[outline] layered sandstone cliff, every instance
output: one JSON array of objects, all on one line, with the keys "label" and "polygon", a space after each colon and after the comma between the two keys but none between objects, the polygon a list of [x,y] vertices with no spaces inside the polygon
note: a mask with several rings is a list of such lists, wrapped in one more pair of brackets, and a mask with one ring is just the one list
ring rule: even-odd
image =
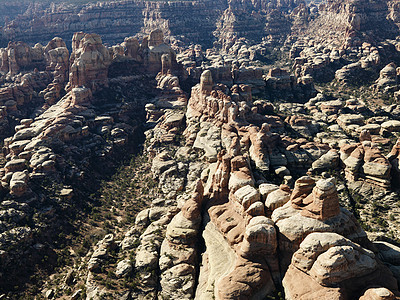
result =
[{"label": "layered sandstone cliff", "polygon": [[[95,32],[101,35],[104,41],[112,43],[120,42],[124,37],[136,34],[141,32],[147,34],[152,30],[159,28],[166,34],[184,42],[197,42],[211,47],[213,39],[213,33],[222,44],[230,44],[234,39],[242,37],[254,41],[261,41],[264,34],[274,39],[284,39],[290,30],[289,20],[285,14],[297,6],[297,2],[283,1],[277,3],[262,1],[245,3],[240,1],[193,1],[173,1],[169,2],[132,0],[124,1],[96,2],[85,4],[69,4],[65,3],[30,7],[24,14],[20,13],[16,16],[10,15],[9,20],[1,30],[3,38],[7,40],[15,39],[30,42],[46,42],[56,35],[68,40],[77,31]],[[23,13],[25,6],[21,5],[20,9]],[[281,24],[285,24],[284,29]]]}]

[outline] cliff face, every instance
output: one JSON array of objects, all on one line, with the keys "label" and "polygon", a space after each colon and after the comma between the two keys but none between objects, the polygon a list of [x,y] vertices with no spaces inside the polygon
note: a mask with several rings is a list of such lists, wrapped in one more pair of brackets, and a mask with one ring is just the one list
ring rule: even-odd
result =
[{"label": "cliff face", "polygon": [[13,1],[9,2],[9,1],[2,3],[2,9],[0,12],[0,24],[1,26],[6,23],[15,18],[17,15],[22,14],[28,9],[29,5],[29,1],[22,0],[20,1]]},{"label": "cliff face", "polygon": [[255,42],[260,42],[264,38],[275,41],[281,39],[285,39],[290,32],[289,20],[286,16],[288,11],[294,8],[298,5],[297,1],[281,1],[277,2],[271,1],[249,1],[231,0],[228,7],[223,13],[219,19],[217,25],[217,29],[214,33],[222,47],[226,50],[232,46],[237,38],[243,37]]},{"label": "cliff face", "polygon": [[259,43],[263,38],[272,41],[283,41],[291,33],[298,32],[324,40],[336,40],[340,43],[352,43],[359,38],[370,41],[382,38],[393,38],[400,22],[400,7],[398,1],[383,1],[356,0],[327,1],[312,9],[306,8],[302,2],[297,0],[270,1],[260,0],[245,1],[239,0],[227,0],[166,1],[124,0],[83,4],[69,3],[50,4],[46,2],[39,4],[29,4],[22,1],[5,5],[5,9],[0,12],[0,24],[4,23],[4,27],[0,27],[0,43],[4,44],[10,40],[20,40],[30,43],[46,43],[56,35],[68,40],[72,38],[74,31],[97,32],[106,43],[112,44],[122,42],[123,38],[139,33],[146,34],[157,28],[162,29],[165,34],[185,43],[198,43],[210,47],[215,40],[227,49],[240,37]]},{"label": "cliff face", "polygon": [[28,1],[22,0],[20,1],[15,1],[2,3],[2,7],[0,11],[0,47],[6,47],[8,42],[8,40],[4,37],[3,36],[3,26],[7,26],[8,23],[19,15],[20,15],[27,11],[29,5]]},{"label": "cliff face", "polygon": [[159,2],[136,0],[100,2],[83,5],[79,4],[52,4],[47,7],[30,6],[25,12],[23,5],[18,8],[25,13],[18,13],[18,16],[10,15],[10,21],[0,30],[5,40],[20,40],[31,43],[41,42],[46,43],[56,35],[68,40],[72,37],[73,33],[78,31],[95,32],[101,35],[103,40],[108,43],[121,42],[124,37],[140,33],[146,34],[159,27],[168,35],[173,36],[182,41],[198,43],[208,46],[212,46],[212,41],[215,35],[220,41],[230,40],[234,37],[244,37],[254,41],[261,41],[263,35],[273,35],[279,34],[285,36],[289,31],[287,20],[275,10],[279,9],[284,14],[297,6],[297,1],[288,0],[276,2],[264,1],[227,1],[223,0],[213,1],[208,0]]},{"label": "cliff face", "polygon": [[400,27],[400,2],[397,0],[392,0],[394,1],[389,1],[387,5],[388,5],[389,14],[387,15],[387,19],[395,23],[397,27]]},{"label": "cliff face", "polygon": [[80,31],[84,31],[88,32],[95,31],[102,35],[107,42],[120,41],[133,32],[138,32],[143,23],[142,11],[145,6],[144,1],[126,1],[124,2],[115,2],[88,4],[84,6],[63,4],[57,5],[52,5],[45,10],[37,9],[32,9],[29,14],[20,15],[3,29],[3,36],[7,39],[23,40],[27,42],[44,42],[52,38],[52,36],[57,35],[65,39],[71,39],[74,32]]},{"label": "cliff face", "polygon": [[20,15],[3,28],[3,37],[10,40],[23,40],[27,42],[46,42],[56,35],[60,36],[65,39],[70,39],[75,31],[96,32],[102,36],[103,40],[109,43],[121,42],[124,37],[141,32],[148,34],[152,29],[161,28],[164,32],[196,42],[205,42],[211,39],[217,17],[226,6],[226,1],[191,1],[155,2],[135,0],[119,1],[101,2],[84,5],[71,5],[67,4],[53,5],[44,10],[38,9],[32,9],[29,14]]},{"label": "cliff face", "polygon": [[331,41],[336,40],[342,45],[346,47],[359,45],[361,40],[371,42],[385,38],[395,38],[397,29],[396,20],[398,23],[398,6],[397,1],[376,1],[362,0],[358,1],[350,0],[342,1],[327,1],[319,6],[319,14],[317,18],[310,23],[310,27],[305,31],[307,36],[314,36],[320,40]]},{"label": "cliff face", "polygon": [[156,28],[160,28],[167,34],[177,37],[186,42],[194,42],[203,44],[210,46],[213,36],[213,32],[216,28],[217,19],[218,19],[226,7],[226,1],[221,0],[215,1],[184,1],[162,2],[147,2],[143,11],[144,17],[142,31],[147,34]]}]

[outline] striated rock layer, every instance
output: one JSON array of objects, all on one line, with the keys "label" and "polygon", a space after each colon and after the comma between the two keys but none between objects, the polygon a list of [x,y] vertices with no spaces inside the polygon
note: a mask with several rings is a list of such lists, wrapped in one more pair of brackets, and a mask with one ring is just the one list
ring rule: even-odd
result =
[{"label": "striated rock layer", "polygon": [[279,9],[286,11],[296,6],[297,2],[285,1],[275,3],[267,1],[251,2],[244,4],[240,1],[211,1],[207,0],[187,1],[171,1],[167,2],[159,1],[126,0],[122,1],[112,1],[83,4],[69,4],[65,3],[46,6],[45,4],[33,7],[23,14],[26,5],[20,4],[21,13],[14,19],[14,15],[10,15],[9,20],[1,31],[5,40],[15,39],[30,42],[44,42],[50,40],[55,34],[69,40],[76,31],[96,32],[101,35],[104,40],[111,43],[120,42],[127,36],[142,32],[146,34],[157,28],[161,29],[167,34],[181,40],[199,43],[210,46],[213,38],[213,30],[226,43],[230,43],[234,37],[245,37],[256,41],[261,39],[263,33],[273,36],[280,35],[281,22],[288,23],[284,16],[279,13]]}]

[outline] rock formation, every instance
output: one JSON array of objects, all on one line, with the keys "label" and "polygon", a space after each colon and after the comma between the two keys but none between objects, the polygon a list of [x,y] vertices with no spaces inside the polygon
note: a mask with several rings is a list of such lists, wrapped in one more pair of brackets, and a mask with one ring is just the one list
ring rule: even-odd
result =
[{"label": "rock formation", "polygon": [[96,34],[85,34],[82,32],[74,34],[72,41],[72,51],[70,61],[69,83],[65,89],[70,90],[75,87],[85,86],[95,91],[98,86],[103,86],[107,84],[107,77],[108,67],[111,63],[111,58],[108,50],[102,43],[100,36]]},{"label": "rock formation", "polygon": [[64,41],[59,38],[55,38],[51,40],[45,48],[45,55],[47,55],[47,65],[46,70],[51,72],[54,78],[52,83],[42,92],[44,99],[49,105],[54,104],[55,101],[60,98],[63,90],[68,79],[69,61],[69,52]]},{"label": "rock formation", "polygon": [[[0,166],[0,270],[0,297],[24,298],[44,296],[48,298],[127,299],[173,298],[192,299],[263,299],[268,297],[346,299],[393,299],[399,295],[400,270],[399,249],[394,244],[399,233],[398,218],[399,143],[400,117],[398,74],[399,53],[397,6],[393,1],[329,1],[318,4],[293,1],[157,1],[125,0],[93,3],[20,4],[19,17],[14,10],[7,19],[0,11],[0,44],[6,39],[13,40],[0,50],[0,136],[4,138]],[[34,40],[46,43],[29,46]]]},{"label": "rock formation", "polygon": [[[199,230],[201,223],[201,213],[204,190],[201,180],[199,180],[196,185],[192,198],[185,203],[181,210],[171,221],[167,226],[166,237],[161,246],[160,264],[162,293],[163,297],[178,298],[176,297],[187,298],[193,297],[195,289],[196,267],[198,259],[197,249]],[[180,282],[174,282],[178,277]]]},{"label": "rock formation", "polygon": [[[394,278],[388,273],[385,266],[378,262],[373,252],[363,248],[340,235],[335,233],[312,233],[305,238],[300,247],[293,255],[292,262],[283,280],[283,284],[285,289],[285,297],[288,299],[300,299],[303,297],[328,297],[331,299],[352,299],[360,297],[364,290],[370,287],[382,286],[382,289],[376,289],[376,296],[386,294],[389,296],[394,295],[387,289],[393,289],[396,285]],[[371,290],[369,290],[359,299],[363,299],[375,293]]]},{"label": "rock formation", "polygon": [[345,236],[356,242],[364,242],[366,238],[365,232],[360,227],[349,211],[339,207],[339,201],[334,180],[330,179],[326,180],[322,179],[316,183],[311,178],[303,177],[296,181],[295,188],[291,196],[290,201],[281,207],[274,210],[272,214],[272,218],[279,230],[280,236],[279,241],[279,247],[283,257],[281,266],[284,270],[289,263],[291,255],[297,250],[304,237],[313,232],[335,232]]},{"label": "rock formation", "polygon": [[[196,1],[191,4],[181,1],[173,3],[151,3],[136,0],[120,2],[80,4],[68,5],[55,3],[51,8],[45,4],[27,9],[26,4],[21,2],[17,11],[19,15],[14,19],[10,20],[2,30],[5,39],[15,39],[19,40],[23,38],[28,42],[33,40],[42,42],[56,35],[69,40],[75,32],[81,30],[96,32],[106,37],[108,42],[116,43],[120,39],[141,31],[148,34],[153,30],[159,28],[173,36],[186,41],[190,40],[211,46],[212,32],[216,30],[220,39],[228,44],[235,41],[235,37],[245,37],[255,41],[260,40],[264,34],[276,39],[280,39],[282,21],[285,25],[285,34],[290,32],[290,23],[280,10],[286,11],[297,4],[287,1],[271,5],[264,1],[252,3],[245,5],[239,1],[233,1],[229,4],[223,1]],[[34,28],[34,32],[29,32],[26,28]],[[79,16],[75,17],[75,11],[79,11]],[[8,15],[12,19],[16,13]],[[99,19],[98,11],[102,12]],[[186,16],[196,16],[190,18]],[[232,20],[237,20],[235,24]]]},{"label": "rock formation", "polygon": [[364,180],[372,184],[385,188],[390,187],[390,176],[391,164],[372,143],[370,140],[366,140],[359,144],[342,145],[340,152],[342,160],[345,166],[346,179],[350,181]]}]

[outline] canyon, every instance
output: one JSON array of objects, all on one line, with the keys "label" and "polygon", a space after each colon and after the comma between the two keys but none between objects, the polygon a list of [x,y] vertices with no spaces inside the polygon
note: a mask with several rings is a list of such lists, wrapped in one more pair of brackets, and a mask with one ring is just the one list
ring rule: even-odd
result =
[{"label": "canyon", "polygon": [[4,4],[5,10],[0,11],[0,61],[0,134],[2,141],[0,160],[0,299],[362,299],[398,299],[400,295],[400,164],[400,34],[398,1],[347,0],[314,2],[253,0],[209,1],[155,1],[129,0],[97,2],[32,2],[22,0]]}]

